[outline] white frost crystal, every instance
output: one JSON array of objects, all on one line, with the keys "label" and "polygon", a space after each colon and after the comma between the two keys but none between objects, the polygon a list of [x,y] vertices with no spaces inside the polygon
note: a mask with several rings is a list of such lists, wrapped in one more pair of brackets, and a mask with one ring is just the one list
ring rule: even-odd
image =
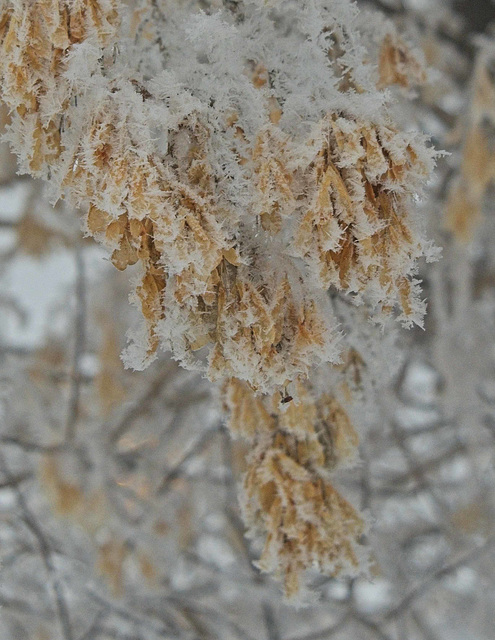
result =
[{"label": "white frost crystal", "polygon": [[[433,168],[434,154],[420,134],[398,131],[388,111],[390,83],[404,87],[424,77],[418,61],[401,40],[376,18],[363,19],[351,0],[297,0],[181,3],[176,0],[121,4],[111,0],[2,0],[0,26],[2,92],[12,117],[8,138],[18,154],[21,170],[48,180],[53,199],[64,198],[86,212],[86,231],[112,250],[112,261],[119,270],[139,261],[142,271],[135,293],[146,323],[125,355],[127,364],[142,369],[162,345],[187,367],[204,369],[211,380],[230,380],[229,410],[237,411],[233,398],[249,403],[250,411],[264,412],[281,394],[296,406],[320,407],[302,436],[275,409],[271,436],[256,437],[262,423],[254,424],[256,471],[249,476],[262,494],[247,485],[258,506],[246,508],[250,519],[256,518],[258,507],[277,510],[263,520],[265,528],[277,527],[288,512],[281,498],[310,501],[286,532],[288,544],[314,544],[302,532],[307,525],[316,545],[311,553],[293,552],[294,562],[284,565],[287,593],[297,591],[297,574],[308,561],[336,571],[345,564],[335,554],[344,537],[357,539],[362,532],[359,517],[323,480],[328,459],[323,450],[305,457],[299,450],[312,429],[335,423],[336,409],[322,417],[321,410],[335,403],[310,387],[315,367],[339,366],[356,358],[345,339],[350,330],[333,315],[336,297],[367,310],[353,317],[383,322],[394,314],[404,325],[420,324],[425,310],[415,273],[417,260],[430,250],[410,213],[411,198],[417,195]],[[283,540],[266,547],[265,566],[274,570]],[[276,470],[282,475],[267,490],[256,475]],[[314,558],[328,551],[334,535],[333,559]],[[332,528],[320,523],[334,517],[341,520]],[[353,564],[357,564],[355,545],[349,543]]]}]

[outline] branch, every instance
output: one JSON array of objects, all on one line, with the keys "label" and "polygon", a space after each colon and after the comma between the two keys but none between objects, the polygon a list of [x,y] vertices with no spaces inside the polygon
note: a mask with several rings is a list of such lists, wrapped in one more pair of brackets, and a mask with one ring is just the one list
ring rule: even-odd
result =
[{"label": "branch", "polygon": [[23,514],[23,520],[27,527],[32,533],[36,539],[47,572],[50,577],[58,617],[64,640],[73,640],[73,636],[68,607],[63,591],[62,583],[58,577],[53,561],[53,554],[48,542],[34,515],[31,511],[25,499],[7,465],[3,455],[0,451],[0,461],[4,473],[13,483],[12,485],[16,495],[17,502]]},{"label": "branch", "polygon": [[163,495],[169,490],[171,482],[179,476],[185,463],[194,456],[201,452],[203,449],[209,442],[212,436],[219,432],[221,425],[215,425],[217,426],[206,431],[198,438],[190,446],[184,453],[181,459],[171,468],[167,471],[157,490],[157,495]]},{"label": "branch", "polygon": [[426,580],[415,587],[406,595],[398,605],[385,614],[384,619],[389,620],[401,615],[410,607],[413,602],[422,596],[440,579],[454,572],[461,567],[481,557],[495,545],[495,535],[487,539],[484,544],[471,550],[452,563],[446,565],[429,576]]},{"label": "branch", "polygon": [[75,436],[80,407],[81,360],[84,353],[86,338],[85,334],[86,312],[86,285],[84,260],[80,243],[76,243],[75,250],[76,272],[75,295],[75,341],[72,364],[71,378],[71,384],[69,396],[68,414],[65,429],[65,438],[67,442],[72,442]]}]

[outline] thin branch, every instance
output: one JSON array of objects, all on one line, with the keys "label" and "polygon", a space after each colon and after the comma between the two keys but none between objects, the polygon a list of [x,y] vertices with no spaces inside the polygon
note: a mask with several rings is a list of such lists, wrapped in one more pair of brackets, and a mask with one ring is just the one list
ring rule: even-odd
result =
[{"label": "thin branch", "polygon": [[394,640],[390,635],[383,631],[379,625],[379,624],[360,615],[354,614],[353,619],[360,624],[372,632],[375,636],[381,640]]},{"label": "thin branch", "polygon": [[0,481],[0,490],[15,487],[13,486],[18,486],[26,480],[32,478],[33,474],[30,472],[26,472],[17,476],[13,476],[4,481]]},{"label": "thin branch", "polygon": [[136,420],[143,415],[143,409],[148,409],[152,402],[159,397],[164,385],[171,380],[173,373],[176,369],[176,365],[172,362],[168,362],[166,366],[162,367],[157,375],[143,395],[133,403],[127,412],[123,415],[115,426],[111,430],[109,437],[109,443],[114,444],[131,428]]},{"label": "thin branch", "polygon": [[88,596],[106,611],[109,612],[118,617],[134,624],[140,628],[146,629],[160,636],[168,637],[169,629],[162,622],[158,623],[151,619],[146,615],[141,615],[133,611],[128,607],[125,608],[117,604],[110,601],[103,597],[95,591],[91,589],[87,589]]},{"label": "thin branch", "polygon": [[179,598],[173,596],[168,598],[170,601],[181,604],[190,610],[202,616],[207,619],[212,619],[216,622],[222,623],[240,640],[259,640],[252,636],[236,623],[228,617],[217,610],[204,606],[200,606],[195,602],[191,602],[185,599]]},{"label": "thin branch", "polygon": [[65,438],[67,442],[72,442],[75,437],[80,408],[81,362],[85,350],[86,334],[86,283],[84,259],[80,243],[76,243],[75,248],[76,275],[75,292],[75,340],[71,372],[71,383],[69,395],[68,413],[65,428]]},{"label": "thin branch", "polygon": [[262,608],[264,621],[267,633],[268,640],[281,640],[280,632],[278,626],[277,620],[274,613],[272,606],[267,602],[262,602]]},{"label": "thin branch", "polygon": [[18,447],[24,451],[29,452],[45,454],[56,453],[64,450],[67,446],[63,443],[54,445],[41,445],[37,443],[23,440],[12,436],[0,436],[0,443],[6,445],[10,445]]},{"label": "thin branch", "polygon": [[[58,577],[53,560],[52,552],[49,543],[27,503],[17,484],[12,484],[16,495],[17,502],[23,514],[23,520],[27,527],[32,533],[36,539],[45,568],[50,578],[56,606],[57,613],[64,640],[73,640],[73,635],[70,620],[68,606],[64,596],[62,583]],[[10,480],[14,478],[9,469],[2,453],[0,451],[0,461],[4,473]]]},{"label": "thin branch", "polygon": [[0,595],[0,608],[3,610],[13,610],[24,616],[35,616],[43,620],[51,621],[53,617],[52,611],[42,611],[34,609],[31,605],[22,600],[14,598],[8,598]]},{"label": "thin branch", "polygon": [[97,630],[100,626],[100,624],[104,619],[107,615],[107,612],[102,609],[95,616],[91,624],[87,630],[77,640],[92,640],[96,637]]},{"label": "thin branch", "polygon": [[402,599],[400,603],[384,615],[384,619],[392,619],[403,614],[411,605],[415,601],[427,593],[431,587],[435,585],[440,579],[454,572],[463,566],[481,557],[495,545],[495,536],[492,536],[486,540],[484,544],[469,551],[455,561],[442,567],[433,573],[424,581],[415,587]]},{"label": "thin branch", "polygon": [[163,495],[168,491],[173,480],[174,480],[183,472],[183,467],[191,458],[200,453],[209,442],[213,435],[217,434],[220,428],[220,425],[215,426],[217,427],[208,430],[201,434],[199,438],[196,439],[183,454],[180,460],[171,468],[167,471],[157,490],[157,495]]},{"label": "thin branch", "polygon": [[296,636],[291,636],[285,640],[323,640],[330,639],[332,635],[336,634],[339,631],[348,623],[351,617],[350,611],[346,611],[346,613],[341,617],[339,621],[332,625],[318,631],[312,632],[308,634]]},{"label": "thin branch", "polygon": [[423,634],[425,640],[438,640],[438,636],[427,625],[424,619],[424,615],[422,613],[421,615],[413,609],[411,613],[412,618],[419,631]]}]

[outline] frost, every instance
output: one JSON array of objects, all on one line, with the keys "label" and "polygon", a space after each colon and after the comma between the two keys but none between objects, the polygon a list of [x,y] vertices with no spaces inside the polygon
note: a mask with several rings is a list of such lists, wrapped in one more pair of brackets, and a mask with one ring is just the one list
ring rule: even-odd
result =
[{"label": "frost", "polygon": [[[20,170],[48,181],[53,202],[62,198],[85,212],[85,232],[105,245],[117,270],[139,263],[140,273],[133,298],[145,321],[133,332],[123,358],[127,366],[142,369],[155,359],[158,348],[169,349],[184,367],[203,370],[210,380],[224,383],[232,430],[253,441],[246,477],[244,511],[251,530],[267,537],[259,566],[283,577],[289,597],[304,587],[299,575],[312,565],[327,573],[359,573],[363,554],[359,543],[366,522],[328,481],[342,460],[351,461],[358,441],[351,421],[338,399],[364,392],[363,355],[368,349],[369,321],[386,326],[393,317],[406,326],[421,325],[425,307],[416,271],[419,258],[435,256],[413,215],[413,205],[433,169],[435,154],[421,134],[401,131],[390,114],[391,85],[407,89],[426,79],[421,56],[386,23],[362,14],[351,0],[248,0],[218,9],[216,3],[180,3],[158,0],[136,11],[113,0],[18,0],[1,5],[0,38],[3,99],[13,113],[8,138],[19,156]],[[317,387],[317,370],[326,372],[340,384],[331,394]],[[352,306],[353,312],[340,311],[340,303]]]}]

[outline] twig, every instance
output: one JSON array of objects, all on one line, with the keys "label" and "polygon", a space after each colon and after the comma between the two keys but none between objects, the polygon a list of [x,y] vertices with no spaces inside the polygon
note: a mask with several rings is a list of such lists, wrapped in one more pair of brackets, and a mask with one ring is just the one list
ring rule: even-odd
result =
[{"label": "twig", "polygon": [[[17,484],[12,484],[16,495],[17,502],[23,514],[23,520],[27,527],[32,533],[36,539],[47,572],[51,579],[51,584],[54,595],[57,613],[64,640],[73,640],[73,636],[68,607],[64,596],[62,584],[58,577],[53,561],[53,556],[52,551],[46,538],[35,517],[31,511],[24,497]],[[0,451],[0,461],[4,473],[10,480],[14,478],[9,469],[2,453]]]},{"label": "twig", "polygon": [[165,383],[170,381],[172,375],[175,370],[175,364],[170,362],[161,369],[146,391],[129,409],[121,418],[117,424],[112,428],[109,437],[109,443],[114,444],[131,428],[133,424],[143,414],[143,408],[148,408],[153,401],[159,396]]},{"label": "twig", "polygon": [[413,609],[411,613],[411,616],[418,629],[423,635],[426,640],[438,640],[438,636],[429,628],[425,622],[423,615],[420,615]]},{"label": "twig", "polygon": [[495,535],[486,540],[484,544],[471,550],[452,563],[446,565],[436,571],[432,574],[424,581],[412,589],[401,601],[397,606],[390,610],[384,615],[384,619],[392,619],[400,615],[410,607],[413,602],[423,595],[442,578],[454,572],[461,567],[478,558],[491,549],[495,542]]},{"label": "twig", "polygon": [[353,617],[357,622],[374,633],[375,636],[382,640],[393,640],[391,636],[384,632],[379,625],[379,624],[362,616],[354,614]]},{"label": "twig", "polygon": [[203,606],[198,606],[196,603],[173,596],[166,599],[186,607],[188,609],[201,615],[208,619],[212,619],[216,622],[221,622],[240,640],[258,640],[249,634],[236,623],[225,615],[220,612],[220,611]]},{"label": "twig", "polygon": [[272,607],[268,602],[264,602],[262,605],[263,614],[265,626],[266,627],[268,640],[280,640],[281,637],[280,634],[277,621]]},{"label": "twig", "polygon": [[285,640],[326,640],[339,631],[348,623],[351,617],[350,611],[346,611],[346,613],[341,617],[339,621],[332,625],[318,631],[312,632],[308,634],[297,636],[291,636]]},{"label": "twig", "polygon": [[37,443],[27,441],[11,436],[0,436],[0,443],[6,445],[10,445],[18,447],[27,452],[31,452],[47,454],[63,451],[66,447],[64,443],[53,445],[41,445]]},{"label": "twig", "polygon": [[149,619],[149,616],[141,615],[132,611],[129,607],[124,608],[106,599],[91,589],[87,589],[88,596],[105,610],[120,618],[136,625],[140,628],[147,629],[160,636],[167,637],[169,630],[162,622],[158,623]]},{"label": "twig", "polygon": [[81,360],[84,353],[86,338],[85,334],[86,312],[86,285],[84,260],[80,243],[76,243],[75,248],[76,273],[75,294],[75,341],[73,355],[67,419],[65,429],[65,440],[71,443],[74,439],[76,434],[76,430],[80,407]]},{"label": "twig", "polygon": [[170,487],[171,482],[179,476],[185,463],[194,456],[201,452],[208,443],[212,436],[219,432],[220,424],[215,427],[206,431],[194,442],[190,446],[184,453],[181,459],[171,468],[167,471],[157,490],[157,495],[162,495],[166,493]]},{"label": "twig", "polygon": [[26,480],[32,478],[33,474],[30,472],[26,472],[17,476],[13,476],[4,481],[0,481],[0,490],[2,489],[11,488],[20,484]]},{"label": "twig", "polygon": [[106,617],[107,613],[103,610],[100,610],[95,616],[91,624],[87,630],[77,640],[93,640],[102,620]]},{"label": "twig", "polygon": [[13,610],[21,614],[31,616],[36,616],[44,620],[50,621],[53,617],[53,613],[51,612],[36,610],[29,604],[19,599],[13,598],[7,598],[0,595],[0,608],[3,610]]}]

